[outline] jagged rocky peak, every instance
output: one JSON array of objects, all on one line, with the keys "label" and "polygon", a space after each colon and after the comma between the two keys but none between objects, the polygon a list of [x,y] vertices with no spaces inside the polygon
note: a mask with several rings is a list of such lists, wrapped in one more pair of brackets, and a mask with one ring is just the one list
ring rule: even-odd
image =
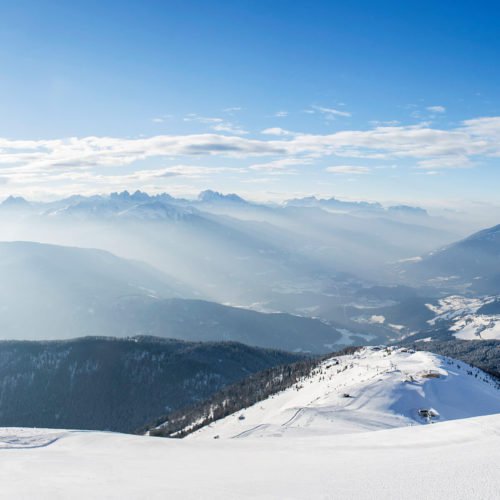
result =
[{"label": "jagged rocky peak", "polygon": [[224,194],[216,191],[210,190],[205,190],[200,193],[198,197],[198,201],[205,203],[223,202],[242,203],[246,203],[246,201],[238,195],[234,193]]}]

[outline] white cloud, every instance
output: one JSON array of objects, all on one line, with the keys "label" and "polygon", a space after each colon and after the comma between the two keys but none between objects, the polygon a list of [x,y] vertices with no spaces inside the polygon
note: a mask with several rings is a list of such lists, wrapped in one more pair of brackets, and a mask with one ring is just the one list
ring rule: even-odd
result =
[{"label": "white cloud", "polygon": [[461,130],[475,138],[483,138],[486,140],[500,140],[500,117],[482,117],[464,121]]},{"label": "white cloud", "polygon": [[224,122],[211,126],[212,130],[220,132],[226,132],[237,135],[244,135],[248,134],[248,132],[240,127],[229,122]]},{"label": "white cloud", "polygon": [[184,116],[184,121],[191,122],[196,122],[209,125],[212,130],[219,132],[226,132],[237,135],[245,135],[249,133],[240,127],[224,119],[217,117],[205,117],[192,113]]},{"label": "white cloud", "polygon": [[446,108],[444,106],[438,105],[434,105],[436,106],[429,106],[425,109],[427,109],[427,111],[434,113],[444,113],[446,112]]},{"label": "white cloud", "polygon": [[423,172],[423,174],[433,176],[438,175],[442,172],[430,170],[429,171]]},{"label": "white cloud", "polygon": [[341,165],[343,166],[331,166],[326,168],[325,170],[330,173],[342,175],[359,175],[368,174],[371,168],[360,166]]},{"label": "white cloud", "polygon": [[371,123],[370,124],[374,126],[395,126],[400,125],[401,122],[397,120],[388,120],[384,121],[378,120],[373,120],[369,122]]},{"label": "white cloud", "polygon": [[164,123],[166,120],[174,118],[173,117],[173,115],[169,114],[165,114],[157,116],[153,118],[152,117],[152,122],[157,123]]},{"label": "white cloud", "polygon": [[280,110],[282,111],[278,111],[273,115],[276,117],[284,117],[288,116],[289,113],[286,111]]},{"label": "white cloud", "polygon": [[249,169],[259,171],[272,171],[283,170],[290,166],[305,165],[312,163],[312,160],[308,159],[292,158],[283,158],[264,163],[259,163],[250,165]]},{"label": "white cloud", "polygon": [[465,156],[442,156],[440,157],[418,161],[419,168],[426,169],[432,169],[455,168],[468,168],[473,166],[473,162],[469,158]]},{"label": "white cloud", "polygon": [[246,171],[246,169],[229,167],[211,167],[187,165],[176,165],[157,170],[148,170],[135,173],[142,178],[156,178],[177,176],[195,178],[207,177],[207,176],[226,173],[241,173]]},{"label": "white cloud", "polygon": [[333,108],[314,105],[312,106],[311,107],[312,111],[316,111],[323,114],[328,119],[334,119],[337,117],[350,117],[352,113],[345,111],[340,110]]},{"label": "white cloud", "polygon": [[207,117],[201,116],[195,113],[188,113],[183,119],[184,121],[189,122],[197,122],[201,123],[208,124],[220,123],[224,121],[222,118],[214,117]]},{"label": "white cloud", "polygon": [[271,128],[267,128],[261,131],[261,133],[266,135],[283,136],[291,136],[295,135],[295,133],[284,129],[279,127],[273,127]]},{"label": "white cloud", "polygon": [[[223,157],[232,159],[235,163],[230,171],[239,174],[238,168],[243,168],[243,160],[266,158],[266,161],[254,161],[246,171],[289,172],[291,167],[318,159],[339,158],[355,158],[365,162],[374,159],[395,163],[404,160],[422,169],[432,171],[475,166],[488,159],[500,157],[500,117],[481,117],[468,120],[449,130],[437,128],[428,123],[411,126],[379,126],[364,130],[345,130],[329,134],[290,134],[280,132],[265,139],[254,139],[231,134],[212,133],[180,135],[156,135],[151,137],[125,138],[96,136],[35,140],[14,140],[0,137],[0,177],[7,186],[66,183],[71,186],[95,183],[104,186],[112,176],[104,173],[110,169],[126,168],[137,181],[145,181],[145,176],[174,175],[188,177],[229,173],[229,170],[214,170],[173,167],[145,174],[140,168],[144,168],[146,160],[155,158],[190,163],[193,158]],[[356,174],[365,173],[369,165],[361,167],[342,165],[328,169],[333,173]],[[222,124],[210,122],[209,126]]]}]

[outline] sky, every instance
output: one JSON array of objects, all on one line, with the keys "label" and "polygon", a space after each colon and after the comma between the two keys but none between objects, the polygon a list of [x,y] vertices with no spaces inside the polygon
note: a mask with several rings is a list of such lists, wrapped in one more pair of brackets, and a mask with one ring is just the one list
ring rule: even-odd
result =
[{"label": "sky", "polygon": [[312,1],[266,0],[98,1],[0,0],[0,196],[20,195],[33,199],[48,199],[78,193],[103,193],[125,189],[193,196],[205,189],[239,193],[251,199],[279,200],[304,195],[439,205],[497,203],[500,180],[500,41],[500,6],[484,1]]}]

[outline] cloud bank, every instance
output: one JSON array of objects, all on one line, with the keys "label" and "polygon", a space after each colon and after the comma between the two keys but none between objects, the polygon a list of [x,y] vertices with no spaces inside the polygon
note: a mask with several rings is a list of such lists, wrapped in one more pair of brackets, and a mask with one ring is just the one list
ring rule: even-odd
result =
[{"label": "cloud bank", "polygon": [[[99,168],[101,181],[105,170],[138,164],[137,170],[144,169],[142,162],[155,159],[172,161],[189,159],[218,158],[231,159],[235,168],[224,167],[208,169],[201,167],[184,168],[182,173],[173,167],[150,170],[160,175],[197,176],[213,173],[233,172],[272,171],[329,160],[333,158],[372,160],[411,161],[417,169],[433,170],[470,167],[500,156],[500,117],[480,117],[463,121],[451,129],[436,128],[426,123],[415,125],[379,125],[366,130],[344,130],[328,134],[291,133],[279,128],[270,128],[263,131],[269,137],[241,135],[234,134],[219,121],[210,121],[215,126],[222,126],[226,133],[214,133],[175,135],[157,135],[149,137],[127,138],[97,136],[31,140],[0,138],[0,178],[2,183],[19,183],[46,179],[79,181],[97,176],[95,170]],[[342,163],[343,172],[338,166],[327,170],[334,173],[366,173],[363,169]]]}]

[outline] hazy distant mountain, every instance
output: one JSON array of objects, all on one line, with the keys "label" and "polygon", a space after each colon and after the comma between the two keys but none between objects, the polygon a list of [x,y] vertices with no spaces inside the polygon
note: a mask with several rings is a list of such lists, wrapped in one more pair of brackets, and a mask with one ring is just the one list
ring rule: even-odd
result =
[{"label": "hazy distant mountain", "polygon": [[234,203],[245,204],[248,202],[236,194],[233,193],[229,194],[224,194],[211,190],[205,190],[199,194],[197,201],[203,203]]},{"label": "hazy distant mountain", "polygon": [[19,210],[24,211],[32,209],[32,205],[23,197],[9,196],[0,204],[0,210]]},{"label": "hazy distant mountain", "polygon": [[96,429],[132,432],[158,415],[200,402],[218,390],[263,369],[297,360],[298,356],[282,352],[254,348],[234,343],[189,343],[173,340],[146,338],[113,339],[109,338],[83,338],[69,341],[39,342],[0,342],[0,426],[15,426]]},{"label": "hazy distant mountain", "polygon": [[87,197],[75,196],[56,202],[47,205],[41,215],[52,217],[70,217],[82,219],[128,219],[153,220],[177,220],[191,216],[196,210],[192,208],[185,208],[175,203],[175,199],[166,194],[149,196],[148,194],[138,191],[132,194],[125,191],[121,193],[112,193],[108,196],[93,196]]},{"label": "hazy distant mountain", "polygon": [[232,340],[263,347],[319,352],[325,352],[341,339],[341,334],[333,327],[318,320],[286,314],[266,314],[239,308],[230,307],[207,301],[171,298],[190,294],[184,286],[145,264],[120,258],[103,251],[24,242],[0,243],[0,339],[65,339],[85,335],[109,335],[122,337],[132,335],[152,335],[198,341]]},{"label": "hazy distant mountain", "polygon": [[[343,345],[341,333],[334,327],[315,319],[280,313],[262,313],[245,309],[226,306],[207,301],[178,299],[168,299],[141,303],[136,301],[123,307],[122,316],[123,324],[122,328],[129,334],[152,334],[192,341],[235,341],[255,346],[293,351],[306,351],[315,353],[330,352],[335,345]],[[113,328],[109,331],[114,334]]]},{"label": "hazy distant mountain", "polygon": [[372,212],[379,215],[399,215],[422,216],[428,216],[427,211],[420,207],[415,207],[404,205],[388,206],[386,209],[382,204],[375,202],[339,200],[333,197],[328,199],[323,199],[312,196],[302,198],[287,200],[285,206],[302,207],[316,207],[347,212],[363,212],[368,213]]},{"label": "hazy distant mountain", "polygon": [[[352,210],[335,210],[322,206],[302,206],[250,203],[237,195],[206,191],[197,199],[190,200],[175,198],[165,193],[152,195],[139,191],[132,193],[125,191],[106,195],[84,196],[78,195],[47,203],[32,204],[34,209],[24,216],[10,216],[8,211],[0,212],[4,239],[17,239],[99,248],[130,258],[146,262],[169,276],[169,286],[175,281],[184,284],[194,297],[211,301],[245,306],[264,311],[276,311],[315,316],[328,321],[340,321],[343,317],[344,306],[351,304],[358,287],[392,280],[388,264],[427,252],[457,239],[460,235],[448,229],[446,221],[430,216],[401,215],[421,211],[408,207],[395,207],[392,211],[368,202],[345,202],[334,199],[327,200],[330,205],[351,203]],[[354,280],[365,283],[353,285]],[[84,330],[81,334],[96,332]]]},{"label": "hazy distant mountain", "polygon": [[62,298],[72,296],[93,295],[95,299],[115,298],[121,296],[139,295],[149,297],[179,295],[177,282],[168,283],[169,278],[150,266],[141,262],[120,258],[106,251],[95,249],[59,246],[23,241],[15,242],[0,242],[0,287],[5,301],[11,295],[21,298],[23,294],[35,293],[42,300],[57,290]]},{"label": "hazy distant mountain", "polygon": [[328,199],[321,199],[314,196],[308,196],[308,197],[286,200],[286,206],[303,207],[320,207],[348,211],[383,211],[383,206],[379,203],[374,203],[362,201],[343,201],[332,197]]},{"label": "hazy distant mountain", "polygon": [[425,255],[421,259],[406,263],[403,267],[406,276],[411,279],[425,280],[441,287],[481,293],[497,293],[500,285],[500,224],[493,227],[480,231],[462,240]]},{"label": "hazy distant mountain", "polygon": [[389,213],[398,215],[417,216],[417,217],[422,216],[428,216],[428,212],[424,209],[420,207],[416,207],[405,205],[398,205],[394,206],[390,206],[386,209]]},{"label": "hazy distant mountain", "polygon": [[171,220],[173,221],[188,218],[194,214],[194,210],[185,209],[160,201],[150,201],[137,204],[116,213],[114,216],[124,218],[132,218],[142,220]]},{"label": "hazy distant mountain", "polygon": [[[23,339],[72,338],[83,333],[108,334],[100,329],[96,332],[93,328],[103,320],[103,314],[123,300],[144,300],[187,293],[187,289],[146,264],[119,258],[105,251],[49,245],[27,242],[0,242],[0,337],[4,339],[18,338]],[[114,321],[119,322],[119,316]]]}]

